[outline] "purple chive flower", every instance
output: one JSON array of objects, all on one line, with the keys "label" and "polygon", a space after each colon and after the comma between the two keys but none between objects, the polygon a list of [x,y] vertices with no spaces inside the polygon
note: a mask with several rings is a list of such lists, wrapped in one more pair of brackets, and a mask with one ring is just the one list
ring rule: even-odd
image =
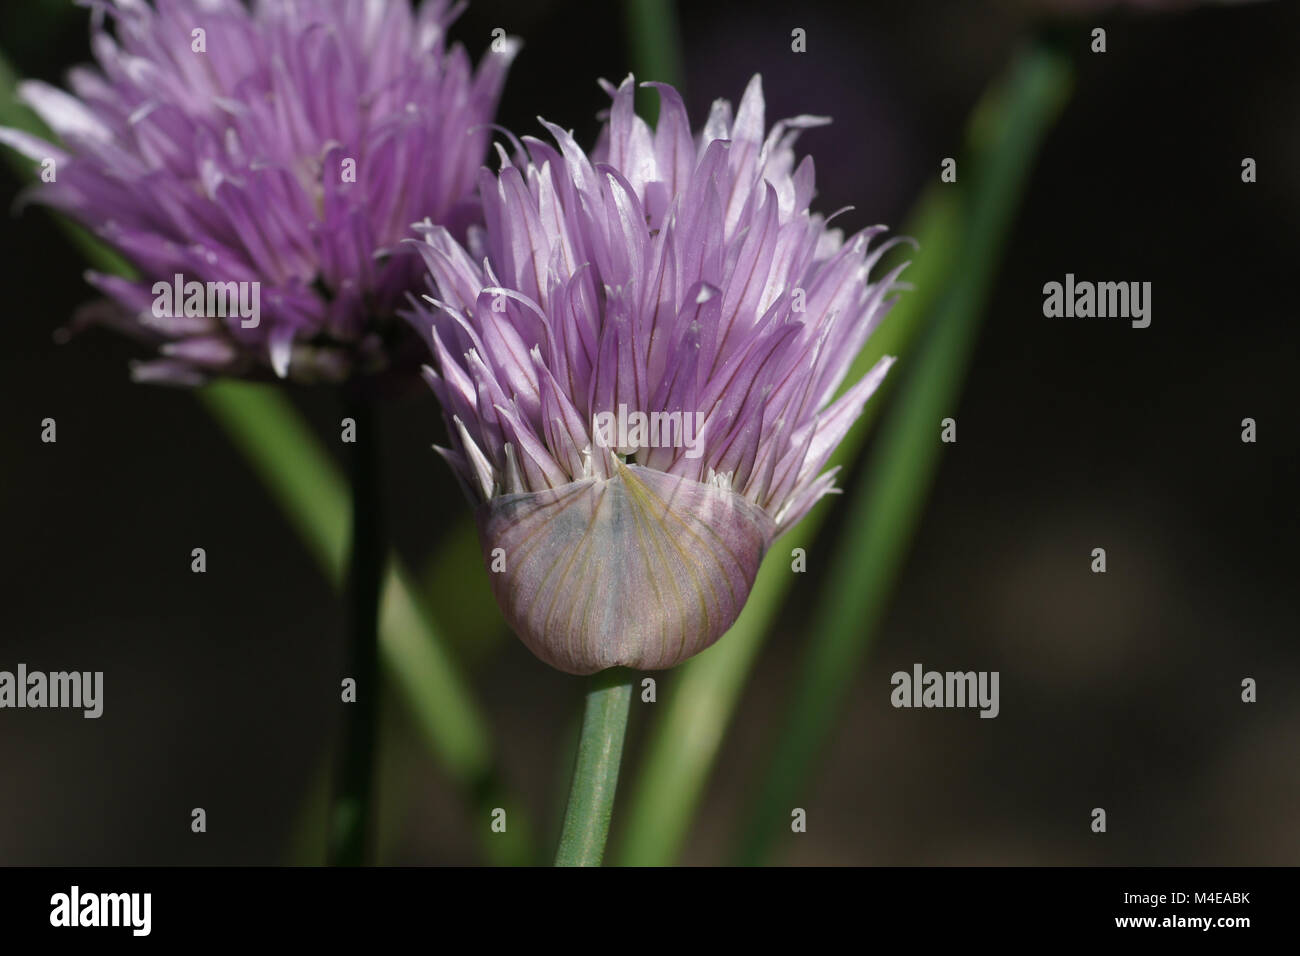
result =
[{"label": "purple chive flower", "polygon": [[765,549],[833,487],[824,465],[888,370],[888,358],[836,399],[851,363],[888,308],[900,267],[875,284],[867,276],[888,243],[868,248],[883,226],[869,228],[846,240],[810,209],[814,178],[811,158],[796,165],[792,145],[798,131],[827,121],[802,115],[765,131],[763,94],[756,75],[733,116],[729,102],[716,101],[702,133],[694,138],[678,92],[656,83],[663,109],[654,131],[634,114],[632,77],[614,90],[609,120],[591,157],[560,127],[544,122],[559,148],[529,137],[513,162],[502,150],[500,174],[479,173],[486,228],[470,230],[467,251],[442,227],[427,226],[420,251],[436,282],[437,298],[413,317],[429,337],[438,368],[425,370],[448,419],[452,448],[442,450],[473,499],[494,592],[509,623],[538,658],[577,675],[619,665],[650,669],[668,668],[711,645],[733,623],[748,595]]},{"label": "purple chive flower", "polygon": [[137,281],[97,273],[87,278],[114,303],[96,316],[158,347],[163,357],[135,366],[137,379],[192,384],[215,374],[335,381],[420,361],[421,343],[395,314],[405,292],[419,281],[419,260],[399,245],[414,222],[428,218],[461,235],[476,213],[473,182],[490,140],[490,123],[516,43],[485,56],[476,73],[461,46],[446,47],[445,30],[458,12],[444,0],[429,0],[415,13],[407,0],[259,0],[250,7],[236,0],[95,0],[92,48],[99,67],[76,68],[69,77],[72,94],[39,82],[23,83],[21,96],[63,140],[60,147],[14,129],[0,129],[0,140],[38,162],[53,161],[54,178],[33,188],[34,197],[71,215],[125,255],[141,272]]}]

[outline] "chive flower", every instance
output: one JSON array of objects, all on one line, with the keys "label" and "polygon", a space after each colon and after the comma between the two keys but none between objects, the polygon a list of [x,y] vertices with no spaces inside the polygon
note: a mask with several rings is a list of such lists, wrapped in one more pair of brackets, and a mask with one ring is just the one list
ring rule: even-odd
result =
[{"label": "chive flower", "polygon": [[405,365],[413,373],[425,358],[421,344],[396,314],[406,292],[420,282],[420,261],[400,245],[415,222],[430,218],[459,236],[478,213],[472,187],[490,141],[489,126],[516,44],[505,40],[474,69],[463,48],[446,44],[446,29],[458,11],[445,0],[429,0],[415,12],[407,0],[221,0],[95,0],[90,43],[98,66],[75,67],[68,77],[71,93],[35,80],[21,85],[20,95],[58,136],[58,146],[16,129],[1,129],[0,140],[41,164],[42,180],[27,194],[67,214],[125,256],[138,271],[136,279],[93,273],[87,277],[109,300],[86,313],[144,341],[161,353],[133,368],[136,379],[195,385],[213,375],[337,381]]},{"label": "chive flower", "polygon": [[451,446],[442,450],[472,501],[494,593],[509,624],[538,658],[568,673],[585,674],[616,666],[669,668],[712,644],[737,619],[768,546],[833,488],[833,473],[822,469],[893,362],[888,357],[841,393],[850,366],[890,306],[901,266],[876,282],[868,275],[890,242],[872,244],[886,227],[874,226],[847,238],[808,208],[815,192],[812,159],[796,163],[793,145],[799,131],[828,121],[806,115],[765,127],[761,80],[753,77],[735,113],[724,99],[715,102],[701,133],[693,136],[681,98],[671,86],[657,84],[661,113],[655,129],[634,114],[632,77],[614,89],[608,119],[590,155],[564,129],[542,120],[556,145],[529,137],[478,178],[485,225],[460,242],[444,227],[426,223],[418,246],[437,290],[410,315],[429,339],[436,365],[425,373],[446,415]]}]

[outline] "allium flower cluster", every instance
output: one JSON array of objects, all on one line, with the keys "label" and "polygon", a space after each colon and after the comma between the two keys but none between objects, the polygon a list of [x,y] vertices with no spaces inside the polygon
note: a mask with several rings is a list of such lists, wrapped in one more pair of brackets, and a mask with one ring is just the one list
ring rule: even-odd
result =
[{"label": "allium flower cluster", "polygon": [[515,43],[486,55],[475,73],[463,48],[446,46],[446,30],[455,13],[445,0],[428,0],[415,13],[407,0],[258,0],[250,7],[238,0],[105,0],[97,3],[91,44],[99,67],[79,67],[70,73],[71,94],[41,82],[23,83],[21,96],[59,136],[59,146],[13,129],[0,130],[0,139],[54,171],[31,195],[66,212],[125,255],[140,271],[137,281],[93,273],[89,279],[118,306],[100,317],[157,346],[163,357],[136,366],[140,379],[192,383],[214,374],[336,380],[377,372],[404,360],[418,366],[419,346],[394,313],[407,290],[418,285],[418,259],[399,246],[414,222],[429,218],[459,235],[478,214],[472,191],[491,136],[489,128]]},{"label": "allium flower cluster", "polygon": [[452,447],[443,451],[477,504],[481,537],[496,596],[513,628],[539,657],[564,670],[582,674],[617,665],[668,668],[715,641],[739,615],[767,546],[834,486],[825,463],[884,376],[889,358],[836,398],[851,364],[888,308],[898,269],[874,283],[868,275],[888,244],[871,242],[885,227],[872,227],[846,239],[810,209],[815,187],[812,158],[797,163],[792,144],[801,130],[826,121],[805,115],[766,127],[760,78],[753,78],[734,114],[728,102],[716,101],[701,133],[692,135],[684,105],[674,89],[657,83],[662,112],[654,130],[635,115],[631,77],[614,90],[608,122],[590,156],[561,127],[544,123],[556,145],[526,137],[513,159],[502,150],[500,172],[479,174],[485,223],[462,244],[444,226],[428,225],[420,250],[437,287],[431,306],[415,316],[437,359],[428,376],[449,420]]}]

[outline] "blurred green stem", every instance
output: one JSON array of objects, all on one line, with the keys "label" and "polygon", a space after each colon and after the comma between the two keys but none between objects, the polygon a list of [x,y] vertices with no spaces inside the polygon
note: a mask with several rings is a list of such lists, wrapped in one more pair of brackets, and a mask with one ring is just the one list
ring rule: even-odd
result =
[{"label": "blurred green stem", "polygon": [[850,504],[840,546],[827,564],[828,574],[813,616],[806,660],[738,851],[737,862],[752,865],[766,861],[777,838],[785,832],[790,809],[809,794],[813,768],[875,634],[920,517],[938,463],[941,419],[953,416],[1010,223],[1042,139],[1061,111],[1070,87],[1071,69],[1067,56],[1041,43],[1025,52],[973,118],[970,145],[963,175],[969,178],[971,197],[954,272],[896,402],[892,405],[869,465],[846,497]]},{"label": "blurred green stem", "polygon": [[621,668],[614,668],[594,675],[587,693],[576,761],[555,862],[555,866],[599,866],[603,856],[616,792],[634,677],[633,673]]},{"label": "blurred green stem", "polygon": [[350,461],[352,524],[347,590],[348,602],[348,669],[345,675],[354,681],[355,699],[345,705],[343,725],[343,752],[332,815],[329,861],[334,866],[359,866],[369,861],[370,843],[369,837],[379,702],[379,679],[377,621],[386,551],[376,407],[373,399],[360,393],[359,387],[347,403],[346,417],[352,419],[354,431]]},{"label": "blurred green stem", "polygon": [[[273,387],[219,381],[200,390],[197,395],[252,466],[324,568],[328,578],[338,585],[345,581],[348,538],[348,496],[338,471],[282,393]],[[445,766],[458,780],[471,781],[484,775],[491,757],[487,728],[436,631],[422,618],[399,564],[391,561],[381,594],[379,643],[382,659],[408,694],[419,722]]]},{"label": "blurred green stem", "polygon": [[[679,669],[649,741],[628,809],[628,825],[618,862],[627,865],[663,865],[672,863],[679,853],[753,662],[794,581],[787,559],[792,547],[808,547],[831,507],[823,503],[773,547],[739,620],[717,644]],[[1062,59],[1037,43],[1019,56],[1005,76],[984,95],[971,118],[966,151],[976,167],[985,165],[1001,141],[992,142],[994,134],[1017,133],[1007,148],[1024,151],[1002,157],[1001,177],[979,177],[964,160],[959,184],[932,184],[920,201],[907,231],[918,240],[920,248],[905,278],[917,288],[904,294],[858,357],[846,381],[856,381],[883,354],[905,354],[942,293],[964,274],[966,283],[986,284],[997,260],[999,236],[990,236],[993,246],[972,248],[974,191],[999,183],[997,195],[984,197],[983,209],[1002,202],[1001,217],[1007,218],[1041,137],[1063,102],[1069,71]],[[832,464],[850,464],[864,443],[869,427],[906,367],[900,361],[831,460]],[[937,440],[938,419],[924,434]],[[1032,110],[1023,116],[1012,115],[1023,108]],[[968,274],[981,268],[990,275]],[[1013,119],[1018,129],[1006,129]]]},{"label": "blurred green stem", "polygon": [[[681,90],[683,79],[683,69],[678,26],[674,3],[670,0],[625,0],[624,21],[632,68],[638,83],[651,81],[668,83]],[[637,112],[652,125],[657,121],[659,105],[657,94],[652,90],[638,90],[636,94]]]},{"label": "blurred green stem", "polygon": [[[512,822],[509,839],[484,830],[483,846],[494,864],[528,863],[535,859],[522,809],[504,793],[495,771],[488,727],[428,610],[424,607],[400,561],[390,559],[381,594],[378,638],[381,661],[396,686],[400,688],[420,730],[443,766],[481,819],[497,806],[509,808]],[[347,494],[337,469],[283,394],[274,387],[219,381],[200,390],[197,395],[249,462],[334,584],[344,580],[348,530]]]}]

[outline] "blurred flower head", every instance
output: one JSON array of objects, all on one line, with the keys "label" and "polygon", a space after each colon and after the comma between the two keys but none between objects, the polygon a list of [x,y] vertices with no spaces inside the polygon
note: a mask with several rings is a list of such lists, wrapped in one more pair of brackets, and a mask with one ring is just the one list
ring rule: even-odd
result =
[{"label": "blurred flower head", "polygon": [[437,367],[426,372],[449,420],[452,447],[442,450],[477,505],[477,519],[494,592],[509,623],[537,656],[563,671],[586,674],[616,665],[668,668],[712,644],[740,614],[766,548],[833,487],[823,467],[887,371],[888,359],[836,398],[850,365],[886,311],[898,269],[874,284],[867,277],[888,244],[870,245],[885,227],[873,227],[847,239],[808,209],[815,190],[812,159],[796,163],[792,145],[800,130],[827,121],[806,115],[766,128],[760,79],[752,79],[736,111],[719,99],[696,137],[677,91],[657,83],[662,110],[655,130],[634,114],[631,77],[614,90],[609,118],[590,157],[562,128],[544,122],[557,146],[528,137],[512,157],[501,151],[501,172],[479,174],[485,222],[463,246],[444,228],[428,224],[420,249],[438,294],[413,317],[430,339]]},{"label": "blurred flower head", "polygon": [[135,366],[138,379],[192,384],[214,374],[334,381],[419,361],[419,344],[394,312],[404,292],[419,280],[419,261],[400,246],[412,223],[428,218],[461,235],[477,212],[471,191],[490,139],[489,125],[516,44],[505,41],[474,70],[463,48],[446,46],[445,31],[457,12],[444,0],[429,0],[414,13],[408,0],[258,0],[250,7],[236,0],[97,0],[91,45],[98,65],[70,71],[71,94],[38,81],[22,84],[21,96],[61,139],[58,146],[14,129],[0,130],[0,140],[54,171],[29,194],[69,214],[127,257],[140,270],[138,281],[91,273],[88,278],[113,304],[92,314],[158,347],[162,357]]}]

